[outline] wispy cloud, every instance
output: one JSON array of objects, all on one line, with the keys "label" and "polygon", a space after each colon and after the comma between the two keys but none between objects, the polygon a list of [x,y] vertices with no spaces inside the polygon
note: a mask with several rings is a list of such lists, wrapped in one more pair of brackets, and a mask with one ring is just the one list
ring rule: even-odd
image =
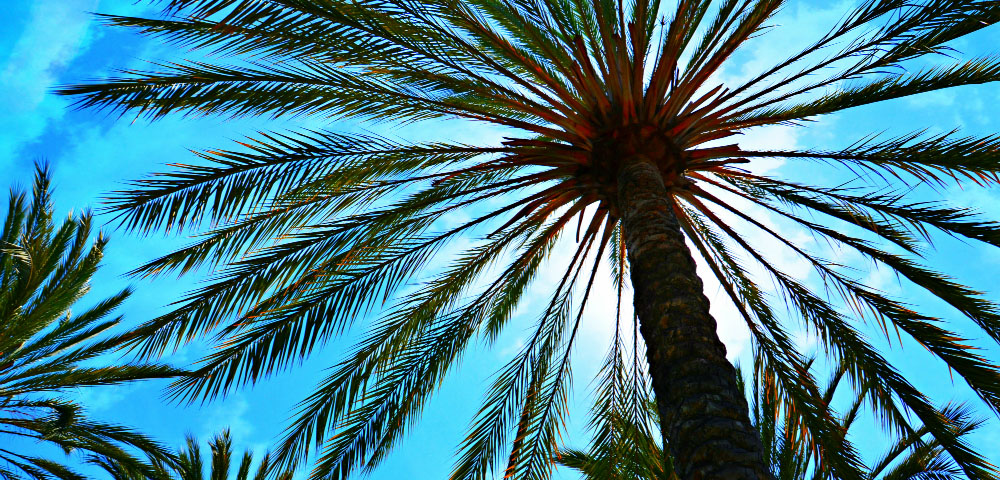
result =
[{"label": "wispy cloud", "polygon": [[227,400],[215,403],[205,410],[199,433],[200,438],[208,438],[228,428],[233,438],[245,441],[254,432],[254,427],[246,415],[250,412],[250,404],[243,395],[235,395]]},{"label": "wispy cloud", "polygon": [[129,395],[133,389],[127,385],[119,385],[111,387],[93,387],[80,389],[75,398],[87,408],[88,412],[95,413],[101,413],[109,410]]},{"label": "wispy cloud", "polygon": [[48,95],[55,83],[60,70],[68,65],[74,57],[84,50],[88,39],[90,17],[86,12],[94,10],[97,4],[96,0],[40,0],[33,3],[30,18],[5,63],[0,68],[0,106],[0,129],[6,133],[0,139],[0,158],[2,162],[11,162],[21,146],[37,138],[51,121],[62,116],[66,109],[67,100]]}]

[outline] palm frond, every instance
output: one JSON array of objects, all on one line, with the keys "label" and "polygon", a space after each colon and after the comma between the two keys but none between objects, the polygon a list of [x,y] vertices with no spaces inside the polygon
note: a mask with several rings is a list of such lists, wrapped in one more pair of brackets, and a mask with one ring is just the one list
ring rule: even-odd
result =
[{"label": "palm frond", "polygon": [[135,468],[141,463],[134,457],[139,451],[154,458],[167,458],[168,454],[160,444],[137,432],[117,425],[94,421],[88,418],[82,405],[64,397],[79,388],[122,384],[143,379],[175,377],[183,372],[163,364],[137,363],[95,365],[94,361],[122,347],[124,337],[109,334],[121,318],[110,318],[131,293],[127,288],[76,314],[71,313],[72,306],[88,292],[91,279],[99,266],[107,240],[99,234],[92,242],[91,217],[88,213],[59,222],[54,221],[50,183],[51,176],[46,166],[38,163],[35,170],[34,189],[30,202],[23,192],[12,190],[0,243],[0,421],[0,436],[10,440],[0,452],[0,457],[10,469],[3,471],[6,478],[79,480],[84,477],[63,463],[22,449],[35,442],[42,442],[65,450],[104,455],[120,464]]},{"label": "palm frond", "polygon": [[[995,470],[959,433],[951,411],[915,389],[865,333],[876,328],[888,342],[907,334],[960,376],[992,410],[1000,408],[999,371],[942,319],[863,284],[851,271],[757,217],[758,208],[892,272],[953,308],[996,343],[1000,340],[1000,309],[986,297],[922,260],[941,233],[1000,247],[998,222],[935,197],[944,185],[991,187],[998,182],[996,135],[925,134],[869,135],[839,148],[749,149],[732,140],[752,127],[803,124],[818,116],[938,90],[997,81],[998,63],[993,56],[926,63],[956,53],[951,42],[1000,22],[1000,6],[989,0],[864,0],[805,47],[732,86],[712,83],[743,47],[769,30],[787,2],[779,0],[680,0],[669,11],[656,0],[168,0],[158,18],[106,16],[105,21],[194,51],[195,57],[122,72],[116,79],[63,88],[81,106],[152,118],[176,114],[236,116],[310,116],[394,127],[435,118],[502,128],[503,141],[468,145],[445,141],[443,128],[428,141],[411,142],[333,129],[290,134],[263,133],[235,148],[200,152],[198,165],[183,165],[112,195],[110,207],[130,230],[203,231],[195,243],[135,269],[138,276],[212,268],[211,281],[120,340],[146,358],[206,337],[218,348],[194,375],[175,383],[171,393],[187,401],[211,399],[288,368],[353,327],[363,328],[358,342],[302,403],[269,468],[293,469],[318,451],[313,479],[374,469],[416,420],[441,381],[480,337],[490,346],[508,325],[538,273],[550,268],[560,239],[575,237],[570,259],[527,346],[499,371],[461,449],[453,477],[472,479],[498,474],[548,479],[571,376],[570,347],[597,268],[591,261],[609,261],[618,300],[634,280],[625,205],[627,163],[656,167],[665,192],[656,210],[705,262],[749,328],[758,357],[753,372],[767,397],[754,405],[770,461],[795,474],[864,479],[868,473],[845,430],[865,407],[896,437],[914,440],[892,468],[924,462],[927,476],[962,474],[985,479]],[[618,453],[625,438],[648,450],[647,376],[665,365],[640,366],[638,331],[629,350],[617,332],[602,377],[594,423],[596,464],[573,453],[566,460],[608,478],[671,469],[668,454],[656,462]],[[839,366],[860,400],[838,417],[808,358],[796,350],[789,324],[796,321],[820,339],[826,363]],[[754,164],[765,157],[817,162],[837,170],[836,181],[819,177],[803,182],[753,173]],[[747,239],[756,232],[805,261],[824,283],[817,288],[779,269],[771,253]],[[51,264],[58,261],[19,250],[4,265]],[[64,251],[82,248],[71,230],[52,231]],[[45,228],[26,216],[3,231]],[[673,439],[659,439],[675,456],[686,447]],[[789,305],[789,319],[778,315],[775,300]],[[758,283],[769,280],[777,287],[775,299]],[[40,304],[32,316],[60,315]],[[82,330],[53,335],[74,339],[88,334]],[[582,270],[589,270],[586,285],[576,285]],[[694,467],[678,459],[679,475]]]}]

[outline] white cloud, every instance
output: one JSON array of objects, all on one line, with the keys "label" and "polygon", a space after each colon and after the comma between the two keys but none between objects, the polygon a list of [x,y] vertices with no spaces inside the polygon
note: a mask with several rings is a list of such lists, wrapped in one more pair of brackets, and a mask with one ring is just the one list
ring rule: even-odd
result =
[{"label": "white cloud", "polygon": [[228,429],[234,439],[241,439],[245,442],[255,430],[254,426],[247,417],[250,410],[250,404],[242,394],[238,394],[220,401],[213,402],[210,408],[205,409],[199,433],[200,438],[208,438]]},{"label": "white cloud", "polygon": [[906,97],[907,102],[910,106],[924,108],[935,108],[950,107],[954,105],[958,93],[953,89],[949,90],[940,90]]},{"label": "white cloud", "polygon": [[[262,405],[262,398],[258,395],[254,397],[252,403],[244,393],[239,393],[222,400],[217,400],[200,409],[198,414],[200,427],[193,433],[203,444],[228,429],[233,443],[233,452],[242,457],[243,452],[249,450],[257,459],[272,447],[268,441],[261,441],[260,436],[266,436],[266,432],[273,430],[273,425],[262,425],[258,423],[264,418],[269,418],[270,413],[261,413],[260,408],[273,408],[274,404],[265,397]],[[284,401],[280,406],[285,407]]]},{"label": "white cloud", "polygon": [[31,110],[40,103],[55,79],[55,71],[72,60],[79,51],[87,31],[89,17],[86,12],[96,6],[96,0],[41,0],[34,3],[29,23],[14,48],[6,63],[2,81],[5,87],[15,89],[17,95],[12,95],[8,102],[8,107],[27,111]]},{"label": "white cloud", "polygon": [[497,357],[502,360],[507,361],[511,359],[523,349],[525,345],[525,338],[522,336],[518,336],[497,351]]},{"label": "white cloud", "polygon": [[88,413],[98,413],[107,411],[111,409],[126,397],[130,392],[130,386],[126,385],[116,385],[118,386],[96,387],[83,388],[77,391],[76,398],[80,404],[84,406]]},{"label": "white cloud", "polygon": [[51,121],[62,116],[68,104],[67,100],[52,96],[49,92],[54,88],[59,70],[64,67],[81,51],[88,37],[89,16],[86,12],[94,10],[97,4],[96,0],[40,0],[33,3],[30,19],[3,66],[0,78],[0,101],[3,107],[0,116],[0,126],[5,132],[6,141],[0,142],[0,158],[9,161],[20,146],[37,138]]}]

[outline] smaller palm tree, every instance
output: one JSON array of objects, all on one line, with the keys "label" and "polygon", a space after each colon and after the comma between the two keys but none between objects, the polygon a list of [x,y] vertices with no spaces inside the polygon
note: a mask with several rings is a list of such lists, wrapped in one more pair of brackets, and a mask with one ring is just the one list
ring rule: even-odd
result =
[{"label": "smaller palm tree", "polygon": [[29,201],[23,192],[12,190],[0,233],[0,477],[10,480],[25,479],[45,480],[49,479],[78,480],[84,478],[62,462],[39,455],[38,443],[47,443],[68,452],[78,450],[115,459],[124,464],[140,465],[129,452],[136,448],[154,458],[166,458],[167,453],[160,445],[141,434],[118,425],[88,420],[80,403],[66,398],[66,394],[79,387],[119,384],[141,379],[172,377],[181,372],[166,366],[155,364],[135,364],[92,366],[102,356],[118,348],[126,338],[103,335],[120,321],[111,316],[130,294],[127,289],[71,315],[71,307],[89,290],[90,280],[98,268],[107,239],[100,235],[91,243],[91,216],[87,214],[71,217],[58,224],[53,221],[49,174],[44,166],[36,166],[33,195]]},{"label": "smaller palm tree", "polygon": [[[582,473],[587,480],[678,480],[670,457],[656,441],[656,403],[647,392],[643,413],[620,408],[629,402],[596,404],[592,424],[596,434],[588,451],[573,449],[563,449],[556,458],[556,463]],[[823,470],[812,454],[812,448],[794,434],[798,429],[786,428],[784,413],[774,394],[774,376],[761,377],[755,374],[748,393],[752,420],[763,442],[765,458],[773,477],[778,480],[828,480],[836,478],[830,471]],[[862,478],[869,480],[936,480],[965,479],[962,469],[950,458],[938,439],[928,435],[927,428],[916,428],[913,434],[892,441],[887,449],[870,465],[866,465]],[[963,406],[948,406],[943,410],[953,426],[954,441],[960,443],[983,422],[972,417],[971,410]],[[842,414],[834,416],[845,434],[854,425],[866,394],[862,387]],[[640,383],[637,388],[628,389],[625,374],[615,378],[606,378],[599,399],[610,400],[609,391],[627,395],[647,391]],[[824,400],[828,406],[846,372],[842,367],[832,377],[823,393]],[[741,387],[746,392],[743,373],[737,365]],[[612,386],[607,380],[618,381]]]},{"label": "smaller palm tree", "polygon": [[152,459],[152,474],[136,469],[110,458],[96,457],[91,461],[104,469],[110,476],[112,480],[282,480],[291,480],[292,472],[286,472],[273,477],[268,477],[271,466],[269,453],[263,456],[251,478],[253,455],[249,449],[243,453],[242,459],[237,469],[235,479],[231,476],[233,453],[230,433],[228,429],[213,438],[209,443],[211,455],[208,460],[209,466],[207,473],[201,450],[196,439],[192,436],[187,437],[186,448],[179,450],[170,462],[159,459]]}]

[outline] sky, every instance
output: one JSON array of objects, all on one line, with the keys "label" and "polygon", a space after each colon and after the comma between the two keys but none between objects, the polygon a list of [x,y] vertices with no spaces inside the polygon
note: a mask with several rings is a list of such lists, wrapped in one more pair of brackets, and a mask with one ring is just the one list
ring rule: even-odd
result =
[{"label": "sky", "polygon": [[[313,118],[286,120],[169,117],[153,123],[71,108],[70,100],[50,93],[56,86],[108,76],[118,67],[140,67],[148,61],[179,56],[172,49],[123,31],[100,26],[89,12],[136,14],[150,11],[148,3],[123,0],[7,0],[0,43],[0,178],[22,186],[31,181],[32,163],[43,159],[53,167],[58,214],[99,206],[100,198],[130,181],[166,168],[165,163],[192,161],[191,150],[231,146],[231,142],[260,130],[289,130],[320,127],[353,129],[356,125],[332,125]],[[162,381],[76,392],[93,416],[135,427],[170,445],[179,445],[187,433],[203,440],[228,427],[237,446],[262,453],[280,434],[296,401],[304,397],[347,343],[335,342],[299,367],[214,403],[189,405],[164,402]],[[970,135],[997,131],[1000,124],[991,114],[1000,96],[1000,86],[986,85],[907,98],[822,118],[804,127],[775,127],[752,132],[738,139],[742,146],[841,148],[872,132],[900,134],[923,128],[940,133],[957,128]],[[495,349],[472,353],[448,380],[406,439],[369,478],[446,478],[458,446],[495,368],[516,351],[543,297],[528,297],[513,327],[500,339]],[[125,277],[127,271],[189,241],[183,237],[139,236],[116,229],[109,215],[97,216],[112,239],[103,265],[85,302],[94,302],[128,284],[137,291],[122,310],[126,325],[133,325],[167,311],[165,306],[205,278],[198,275],[149,281]],[[842,16],[851,2],[791,1],[773,23],[778,27],[748,45],[718,77],[722,81],[742,79],[787,55],[789,46],[814,37]],[[573,445],[584,446],[587,396],[606,348],[614,312],[613,295],[598,295],[588,308],[576,352],[570,431]],[[944,269],[1000,302],[1000,289],[994,275],[1000,264],[1000,251],[943,237],[929,256],[932,265]],[[889,346],[883,341],[879,346],[913,383],[939,401],[974,399],[961,382],[952,383],[946,369],[911,344]],[[930,297],[884,271],[873,271],[847,252],[830,252],[838,261],[857,266],[865,283],[930,309],[967,335],[977,335],[958,314],[930,301]],[[706,291],[731,359],[748,362],[749,334],[717,285],[706,281]],[[997,219],[1000,192],[947,187],[941,193],[951,203],[978,208]],[[785,271],[816,286],[820,280],[786,248],[762,243]],[[1000,33],[995,27],[952,45],[965,56],[989,54]],[[816,165],[771,161],[754,163],[753,170],[799,178],[817,175]],[[453,141],[496,142],[506,133],[489,127],[464,124],[462,129],[450,129]],[[975,440],[987,457],[1000,462],[1000,423],[993,417]],[[440,131],[441,125],[430,123],[377,132],[404,138],[420,138]],[[758,211],[764,221],[781,227],[800,245],[823,249],[812,237]],[[198,344],[164,359],[179,365],[191,365],[203,349]],[[881,437],[875,427],[867,427],[873,435],[858,435],[863,452],[879,451]],[[803,333],[798,340],[806,350],[817,348],[816,338]],[[603,275],[595,288],[611,293],[611,282]],[[985,353],[996,362],[1000,359],[996,348]],[[556,478],[577,478],[561,472]]]}]

